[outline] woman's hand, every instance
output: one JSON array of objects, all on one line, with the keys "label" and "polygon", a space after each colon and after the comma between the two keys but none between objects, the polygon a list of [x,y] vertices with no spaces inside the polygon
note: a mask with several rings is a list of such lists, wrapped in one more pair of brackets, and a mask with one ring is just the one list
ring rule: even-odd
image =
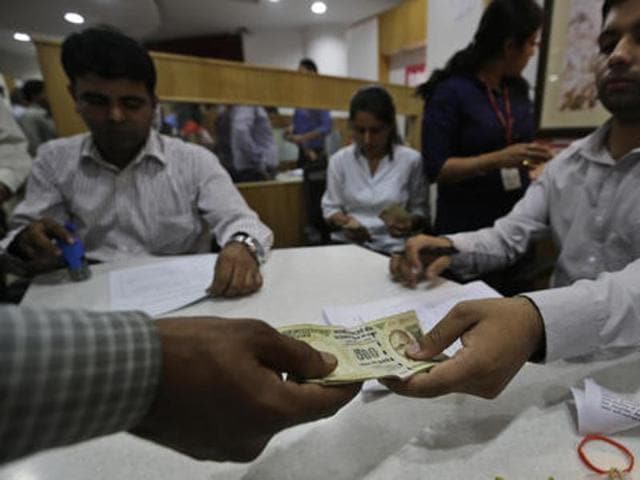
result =
[{"label": "woman's hand", "polygon": [[496,151],[498,168],[508,168],[521,167],[534,168],[546,162],[551,159],[553,155],[550,149],[543,145],[532,143],[517,143],[509,146],[497,152]]}]

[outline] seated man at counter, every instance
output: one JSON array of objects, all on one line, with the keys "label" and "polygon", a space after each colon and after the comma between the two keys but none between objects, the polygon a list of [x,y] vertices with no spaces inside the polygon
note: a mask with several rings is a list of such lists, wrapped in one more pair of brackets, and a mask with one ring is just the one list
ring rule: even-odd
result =
[{"label": "seated man at counter", "polygon": [[333,414],[359,391],[359,384],[327,387],[282,380],[282,372],[297,378],[313,378],[327,375],[337,366],[336,358],[282,334],[261,321],[210,317],[150,319],[140,312],[112,312],[46,311],[0,306],[0,363],[3,367],[0,385],[0,464],[37,451],[126,430],[199,459],[247,461],[256,457],[275,433],[287,427]]},{"label": "seated man at counter", "polygon": [[[518,298],[465,302],[457,306],[423,339],[422,346],[408,353],[416,359],[428,358],[438,354],[458,337],[462,338],[463,348],[450,360],[443,362],[427,374],[419,374],[404,382],[389,382],[389,386],[399,393],[415,396],[433,396],[456,391],[494,398],[500,392],[528,359],[551,360],[580,356],[606,348],[637,348],[640,344],[640,190],[637,185],[640,174],[640,39],[637,34],[640,23],[640,0],[606,0],[602,7],[603,29],[598,38],[599,52],[596,63],[596,86],[600,100],[613,117],[588,137],[577,141],[551,161],[540,178],[530,186],[523,198],[508,215],[496,221],[493,227],[444,237],[417,236],[407,240],[405,256],[392,258],[390,269],[395,278],[413,287],[422,274],[431,279],[448,267],[461,274],[480,273],[506,265],[525,252],[531,239],[541,233],[550,232],[561,249],[550,289],[528,293]],[[456,248],[459,252],[452,256],[436,256],[434,248]]]},{"label": "seated man at counter", "polygon": [[205,252],[210,249],[209,229],[223,248],[216,262],[214,280],[208,290],[214,295],[233,296],[248,294],[260,288],[263,281],[258,267],[272,246],[273,234],[247,205],[214,155],[205,149],[158,133],[151,127],[157,100],[155,95],[156,73],[153,62],[146,50],[132,39],[116,31],[105,28],[91,28],[66,38],[62,48],[62,63],[70,84],[69,89],[79,113],[89,128],[90,133],[52,141],[41,147],[29,180],[25,199],[17,208],[10,224],[11,231],[0,245],[12,254],[30,262],[35,272],[58,264],[60,252],[49,239],[55,238],[69,242],[71,237],[61,224],[70,221],[74,223],[90,259],[105,261],[140,254],[166,255]]}]

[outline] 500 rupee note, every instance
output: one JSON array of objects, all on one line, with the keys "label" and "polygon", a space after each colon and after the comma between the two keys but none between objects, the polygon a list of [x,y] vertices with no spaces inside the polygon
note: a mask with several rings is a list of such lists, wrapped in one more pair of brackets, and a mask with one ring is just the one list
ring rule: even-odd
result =
[{"label": "500 rupee note", "polygon": [[326,377],[307,381],[328,385],[357,382],[372,379],[389,377],[406,378],[418,372],[430,369],[436,362],[415,361],[406,357],[404,353],[406,346],[416,342],[422,335],[418,319],[414,311],[410,311],[371,321],[361,326],[349,329],[343,327],[312,324],[289,325],[278,329],[284,334],[305,342],[317,349],[331,353],[337,357],[338,364],[335,370]]}]

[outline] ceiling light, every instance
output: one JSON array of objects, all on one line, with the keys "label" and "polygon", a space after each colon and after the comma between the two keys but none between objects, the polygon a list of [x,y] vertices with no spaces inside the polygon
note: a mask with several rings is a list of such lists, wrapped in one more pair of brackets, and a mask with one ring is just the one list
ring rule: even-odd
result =
[{"label": "ceiling light", "polygon": [[75,24],[83,24],[85,20],[83,16],[77,13],[73,12],[69,12],[65,13],[64,18],[67,22]]},{"label": "ceiling light", "polygon": [[267,0],[271,3],[277,3],[281,0]]},{"label": "ceiling light", "polygon": [[27,42],[31,41],[31,37],[27,34],[22,32],[15,32],[13,36],[13,38],[17,41],[23,42]]},{"label": "ceiling light", "polygon": [[311,11],[316,14],[320,15],[324,14],[327,10],[327,6],[324,2],[320,1],[315,1],[311,6]]}]

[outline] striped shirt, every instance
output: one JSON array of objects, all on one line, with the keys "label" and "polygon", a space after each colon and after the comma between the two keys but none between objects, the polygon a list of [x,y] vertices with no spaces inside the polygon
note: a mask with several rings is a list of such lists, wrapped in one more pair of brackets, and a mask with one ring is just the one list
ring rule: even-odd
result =
[{"label": "striped shirt", "polygon": [[28,181],[25,199],[16,209],[10,224],[11,231],[0,245],[5,250],[18,233],[31,222],[47,215],[62,224],[69,220],[75,223],[89,258],[106,261],[135,254],[165,255],[204,252],[210,249],[210,234],[214,235],[219,245],[224,245],[234,233],[244,232],[253,237],[266,255],[273,243],[273,234],[248,206],[214,155],[204,148],[162,135],[152,130],[145,146],[134,160],[122,171],[102,158],[89,133],[52,141],[40,148]]},{"label": "striped shirt", "polygon": [[149,409],[154,399],[160,376],[161,355],[159,338],[152,321],[140,313],[97,313],[66,311],[49,312],[11,307],[0,307],[0,462],[4,462],[44,449],[73,443],[94,437],[132,428],[137,425]]},{"label": "striped shirt", "polygon": [[[428,218],[428,201],[426,180],[424,175],[420,153],[405,146],[394,146],[393,160],[387,155],[381,161],[374,175],[371,174],[367,159],[362,155],[356,155],[356,145],[350,145],[335,153],[330,159],[327,172],[327,187],[322,200],[323,217],[327,219],[338,212],[343,212],[352,216],[369,231],[372,241],[366,242],[365,246],[381,251],[390,252],[404,247],[405,238],[394,238],[388,232],[384,222],[378,217],[382,210],[392,204],[400,204],[410,213]],[[331,234],[334,240],[342,242],[348,241],[341,230]]]},{"label": "striped shirt", "polygon": [[31,159],[27,151],[27,140],[24,134],[12,116],[11,112],[4,102],[0,101],[0,183],[4,184],[13,194],[23,184],[29,173],[31,166]]}]

